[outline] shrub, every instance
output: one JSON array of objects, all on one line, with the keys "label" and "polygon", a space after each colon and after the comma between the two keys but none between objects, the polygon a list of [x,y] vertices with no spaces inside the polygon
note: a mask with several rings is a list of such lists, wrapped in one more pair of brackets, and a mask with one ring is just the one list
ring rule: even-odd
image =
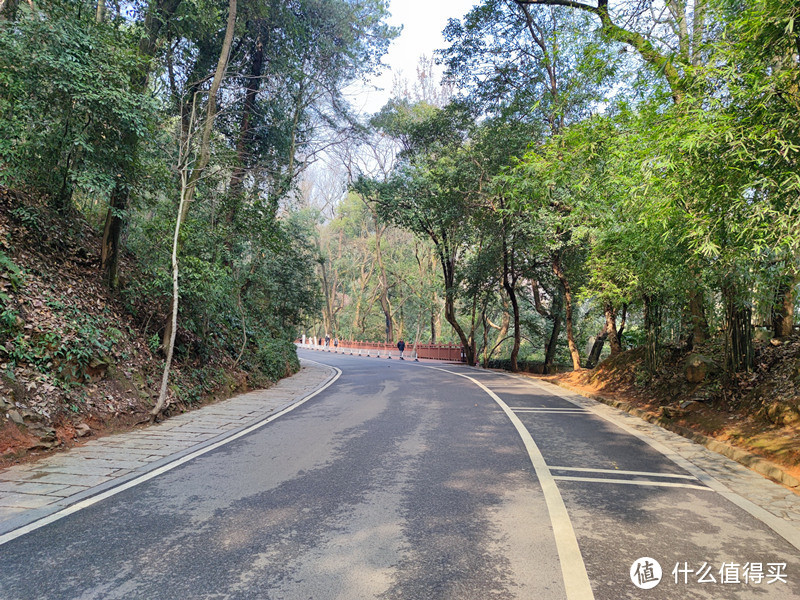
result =
[{"label": "shrub", "polygon": [[277,381],[282,378],[297,372],[300,367],[296,352],[296,348],[292,341],[286,339],[262,338],[257,341],[256,359],[259,368],[266,377],[273,381]]}]

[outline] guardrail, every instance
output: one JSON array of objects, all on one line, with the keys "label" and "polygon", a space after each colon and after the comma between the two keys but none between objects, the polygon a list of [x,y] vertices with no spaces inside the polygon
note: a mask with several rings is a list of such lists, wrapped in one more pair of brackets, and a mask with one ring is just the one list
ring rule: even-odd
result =
[{"label": "guardrail", "polygon": [[321,339],[322,343],[313,344],[308,340],[304,343],[298,339],[295,343],[297,347],[305,349],[342,354],[375,357],[393,359],[391,358],[417,360],[421,359],[434,360],[442,360],[452,362],[464,362],[465,358],[461,346],[454,344],[406,344],[402,355],[395,345],[383,343],[344,340],[340,340],[337,346],[333,340],[327,345]]}]

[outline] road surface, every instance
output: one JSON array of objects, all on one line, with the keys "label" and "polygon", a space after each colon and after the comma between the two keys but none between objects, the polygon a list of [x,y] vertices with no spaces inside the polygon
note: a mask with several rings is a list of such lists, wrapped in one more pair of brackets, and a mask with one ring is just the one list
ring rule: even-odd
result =
[{"label": "road surface", "polygon": [[[97,599],[357,599],[418,600],[689,598],[800,598],[800,550],[752,514],[747,502],[726,493],[712,480],[596,414],[528,380],[461,366],[302,352],[306,357],[338,367],[342,374],[327,390],[265,427],[150,480],[0,546],[0,599]],[[657,561],[662,569],[661,582],[654,586]]]}]

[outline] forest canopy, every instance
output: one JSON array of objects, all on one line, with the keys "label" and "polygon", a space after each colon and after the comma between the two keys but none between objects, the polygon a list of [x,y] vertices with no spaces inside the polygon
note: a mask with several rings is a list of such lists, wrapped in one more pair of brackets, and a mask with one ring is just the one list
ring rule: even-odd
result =
[{"label": "forest canopy", "polygon": [[462,18],[452,18],[444,32],[448,45],[435,56],[445,73],[437,88],[431,61],[421,61],[417,80],[398,85],[394,97],[370,120],[363,144],[377,158],[349,167],[351,193],[322,231],[324,317],[309,331],[355,339],[457,342],[469,361],[519,368],[522,359],[547,372],[564,363],[575,369],[595,366],[601,358],[635,347],[644,352],[646,371],[655,372],[672,348],[701,351],[707,343],[721,349],[721,368],[730,375],[754,369],[754,339],[786,340],[796,328],[800,191],[800,21],[800,4],[778,0],[652,0],[481,0]]}]

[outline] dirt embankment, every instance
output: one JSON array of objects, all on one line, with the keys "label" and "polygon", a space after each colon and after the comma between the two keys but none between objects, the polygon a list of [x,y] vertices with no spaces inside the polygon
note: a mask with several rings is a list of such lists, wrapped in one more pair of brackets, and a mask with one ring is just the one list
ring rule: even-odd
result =
[{"label": "dirt embankment", "polygon": [[[140,299],[131,294],[110,293],[102,282],[99,261],[101,237],[79,214],[66,218],[51,212],[46,204],[0,187],[0,467],[72,445],[89,438],[129,427],[146,420],[157,392],[164,361],[157,344],[160,324],[165,322],[166,302]],[[187,353],[174,365],[167,412],[178,412],[215,399],[227,397],[248,387],[248,374],[235,368],[232,360],[220,352],[202,360]],[[129,283],[139,276],[130,257],[123,257],[122,273]],[[180,331],[185,347],[191,344],[189,333]]]},{"label": "dirt embankment", "polygon": [[587,394],[627,403],[659,418],[664,422],[688,429],[732,446],[743,449],[778,465],[787,472],[800,480],[800,337],[796,334],[789,339],[760,342],[756,344],[755,367],[752,372],[730,376],[720,367],[723,363],[722,348],[718,340],[713,340],[691,352],[677,348],[664,349],[661,367],[651,374],[644,367],[643,353],[639,350],[630,350],[605,360],[595,369],[562,374],[546,378],[561,385]]}]

